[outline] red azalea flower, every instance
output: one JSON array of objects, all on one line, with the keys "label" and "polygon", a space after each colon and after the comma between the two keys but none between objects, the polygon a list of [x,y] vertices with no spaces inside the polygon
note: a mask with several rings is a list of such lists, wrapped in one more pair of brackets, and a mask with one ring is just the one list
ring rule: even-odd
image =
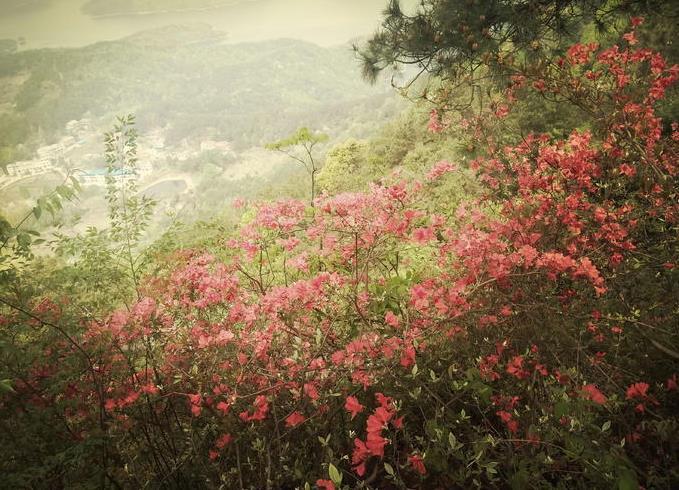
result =
[{"label": "red azalea flower", "polygon": [[391,311],[387,311],[385,315],[385,323],[386,323],[396,329],[399,325],[399,318],[392,312]]},{"label": "red azalea flower", "polygon": [[224,434],[218,438],[215,443],[215,446],[220,449],[222,449],[229,444],[233,439],[233,437],[229,434]]},{"label": "red azalea flower", "polygon": [[414,454],[408,457],[408,461],[415,471],[421,475],[425,475],[427,471],[424,462],[423,458],[418,454]]},{"label": "red azalea flower", "polygon": [[300,424],[306,420],[306,419],[300,412],[296,411],[289,415],[286,419],[286,426],[289,427],[294,427]]},{"label": "red azalea flower", "polygon": [[583,397],[592,401],[597,404],[602,405],[606,403],[607,399],[605,395],[593,384],[589,384],[582,387]]},{"label": "red azalea flower", "polygon": [[629,20],[631,20],[631,23],[632,27],[636,27],[644,23],[644,17],[633,17]]},{"label": "red azalea flower", "polygon": [[219,402],[216,406],[217,410],[218,410],[224,415],[225,415],[229,412],[230,406],[228,403],[221,401],[223,402]]},{"label": "red azalea flower", "polygon": [[321,490],[335,490],[336,487],[335,487],[334,483],[330,480],[318,479],[316,482],[317,487]]},{"label": "red azalea flower", "polygon": [[371,454],[366,445],[363,441],[358,438],[354,438],[354,450],[352,454],[352,463],[354,466],[354,470],[359,476],[363,476],[365,473],[365,461]]},{"label": "red azalea flower", "polygon": [[626,395],[626,399],[641,398],[645,398],[647,395],[647,391],[650,386],[646,383],[642,382],[638,382],[631,385],[627,388]]},{"label": "red azalea flower", "polygon": [[358,401],[358,399],[352,396],[348,396],[346,400],[344,407],[351,415],[352,420],[359,413],[363,411],[365,407]]}]

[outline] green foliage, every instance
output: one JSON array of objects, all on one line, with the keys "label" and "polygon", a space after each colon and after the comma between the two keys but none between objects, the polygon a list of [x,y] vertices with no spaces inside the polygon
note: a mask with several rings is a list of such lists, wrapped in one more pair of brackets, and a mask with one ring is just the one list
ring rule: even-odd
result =
[{"label": "green foliage", "polygon": [[272,150],[277,150],[279,151],[286,150],[292,147],[300,146],[304,148],[312,148],[317,144],[327,141],[328,137],[326,134],[314,132],[305,127],[302,127],[289,136],[275,142],[267,144],[265,148]]},{"label": "green foliage", "polygon": [[80,189],[78,181],[73,176],[67,175],[64,181],[48,194],[37,198],[34,206],[14,225],[0,214],[0,289],[15,277],[16,273],[24,267],[33,257],[33,247],[40,245],[45,242],[38,231],[33,228],[28,228],[27,225],[32,222],[37,223],[45,213],[49,213],[53,219],[62,208],[64,203],[75,200]]},{"label": "green foliage", "polygon": [[381,71],[399,64],[414,64],[424,72],[461,79],[465,76],[476,78],[485,74],[478,68],[488,66],[494,74],[505,75],[504,58],[520,56],[535,60],[538,54],[549,57],[577,38],[580,31],[588,22],[592,22],[602,31],[622,14],[629,15],[640,10],[663,11],[674,2],[666,1],[652,2],[653,7],[637,5],[633,2],[610,2],[602,0],[530,1],[498,0],[489,1],[471,0],[424,0],[414,15],[407,15],[400,7],[399,0],[389,0],[380,29],[364,46],[356,48],[363,62],[363,76],[373,81]]},{"label": "green foliage", "polygon": [[15,53],[18,49],[18,41],[11,39],[0,39],[0,55],[6,54],[10,54]]},{"label": "green foliage", "polygon": [[[560,97],[545,101],[540,95],[520,98],[506,117],[497,116],[499,92],[482,85],[491,106],[475,98],[464,132],[443,110],[438,121],[446,129],[427,130],[430,106],[420,103],[371,138],[343,140],[328,151],[321,168],[314,153],[328,138],[304,128],[267,146],[296,160],[313,179],[328,193],[313,211],[294,199],[217,211],[210,221],[184,226],[173,217],[170,229],[149,248],[145,242],[155,202],[141,195],[136,182],[137,136],[134,116],[120,117],[106,137],[108,227],[56,238],[57,257],[35,256],[36,236],[27,226],[76,197],[77,183],[68,181],[37,202],[18,225],[0,217],[0,262],[11,274],[0,275],[0,484],[3,488],[307,488],[328,478],[337,488],[674,488],[679,481],[677,404],[679,263],[677,232],[676,139],[650,129],[656,122],[650,101],[635,125],[617,106],[626,102],[602,82],[583,82],[590,92],[571,101],[567,77],[553,76]],[[449,94],[441,99],[457,106],[462,96],[443,79],[430,81]],[[432,41],[399,31],[394,39],[426,48]],[[469,16],[485,9],[519,2],[469,2]],[[641,101],[643,69],[625,95]],[[622,175],[620,162],[636,164],[636,175]],[[403,13],[391,2],[389,17],[396,23]],[[361,460],[358,441],[373,446]],[[267,404],[262,418],[257,417],[259,396]],[[556,63],[527,73],[552,73]],[[532,2],[524,8],[546,8],[547,2]],[[361,407],[347,408],[350,397],[357,397]],[[543,138],[527,135],[534,130],[547,132]],[[221,186],[214,166],[212,187]]]},{"label": "green foliage", "polygon": [[[418,101],[392,121],[382,127],[380,131],[366,140],[347,139],[331,148],[326,155],[324,165],[318,176],[319,188],[332,194],[342,192],[364,190],[369,182],[377,182],[396,170],[402,177],[421,178],[430,170],[432,163],[444,160],[455,162],[463,161],[470,155],[459,135],[452,133],[438,135],[426,130],[430,104],[423,101]],[[477,188],[470,176],[461,171],[454,179],[450,179],[442,186],[436,188],[431,197],[431,212],[438,212],[455,208],[462,197],[474,195]]]},{"label": "green foliage", "polygon": [[319,189],[332,193],[336,193],[340,191],[356,190],[364,185],[369,179],[382,173],[367,174],[368,167],[367,162],[367,143],[353,139],[348,139],[329,150],[325,158],[325,162],[318,176]]},{"label": "green foliage", "polygon": [[[133,115],[118,118],[112,131],[106,134],[106,158],[109,170],[107,186],[110,226],[107,230],[87,229],[85,233],[73,236],[57,233],[53,245],[57,257],[34,256],[33,248],[39,243],[29,237],[36,234],[21,227],[31,219],[38,219],[46,212],[57,215],[64,201],[74,199],[79,186],[74,178],[57,187],[53,193],[40,199],[24,220],[15,226],[1,219],[3,269],[0,281],[0,391],[13,394],[16,369],[25,370],[29,364],[55,351],[64,358],[59,364],[73,373],[78,373],[95,384],[98,395],[92,406],[100,413],[97,424],[89,428],[90,436],[83,439],[70,432],[70,421],[62,411],[72,406],[72,401],[61,402],[56,394],[73,386],[75,378],[69,375],[51,377],[49,389],[41,394],[55,401],[45,410],[24,406],[16,417],[21,426],[9,428],[3,420],[3,443],[15,445],[12,459],[2,459],[0,485],[7,488],[28,487],[53,488],[56,482],[69,488],[101,488],[110,484],[110,476],[105,473],[110,450],[106,432],[107,421],[104,415],[103,398],[104,388],[102,376],[96,365],[100,352],[85,350],[81,332],[88,321],[97,324],[113,305],[122,305],[139,296],[138,287],[139,275],[145,272],[147,258],[140,241],[148,225],[154,202],[136,192],[136,134]],[[73,299],[58,308],[47,296]],[[31,426],[45,429],[32,431]]]},{"label": "green foliage", "polygon": [[137,133],[134,127],[135,122],[133,114],[118,118],[112,132],[106,133],[105,138],[105,157],[107,165],[106,186],[106,197],[109,213],[109,222],[111,226],[111,238],[115,241],[125,241],[128,245],[128,249],[136,247],[143,232],[147,226],[154,204],[152,200],[144,196],[138,196],[137,181]]},{"label": "green foliage", "polygon": [[59,254],[77,259],[78,269],[84,276],[82,293],[93,300],[97,307],[127,300],[130,288],[138,293],[139,278],[147,264],[147,256],[142,247],[142,239],[148,227],[156,202],[139,193],[137,186],[137,133],[133,114],[117,118],[112,131],[105,133],[105,159],[107,164],[106,185],[106,199],[108,206],[108,229],[101,230],[91,227],[84,233],[70,237],[60,233],[54,245]]},{"label": "green foliage", "polygon": [[328,140],[328,136],[322,133],[312,132],[307,127],[302,127],[286,138],[270,143],[265,146],[269,150],[281,152],[303,166],[310,179],[310,203],[313,208],[316,194],[316,178],[317,174],[320,170],[320,165],[317,159],[314,155],[314,148]]},{"label": "green foliage", "polygon": [[30,126],[25,117],[20,114],[12,113],[6,113],[0,120],[0,149],[2,149],[2,153],[0,153],[0,162],[4,168],[6,164],[15,160],[17,151],[16,146],[26,141],[30,134]]},{"label": "green foliage", "polygon": [[325,48],[301,41],[282,40],[234,45],[223,43],[223,36],[205,26],[168,26],[137,34],[121,40],[70,49],[31,50],[0,54],[0,75],[6,88],[1,92],[0,147],[26,143],[37,145],[36,139],[60,136],[67,121],[84,117],[107,120],[120,111],[121,103],[139,114],[139,124],[142,129],[167,123],[167,141],[178,141],[186,137],[198,137],[211,127],[218,138],[233,142],[235,150],[258,146],[289,133],[302,125],[344,127],[359,118],[366,120],[366,110],[374,116],[389,98],[384,88],[373,88],[363,82],[351,52],[344,47]]}]

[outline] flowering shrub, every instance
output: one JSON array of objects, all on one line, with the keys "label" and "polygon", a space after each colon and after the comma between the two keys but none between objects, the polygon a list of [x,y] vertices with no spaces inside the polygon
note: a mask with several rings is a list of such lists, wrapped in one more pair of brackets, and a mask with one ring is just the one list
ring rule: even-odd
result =
[{"label": "flowering shrub", "polygon": [[[318,197],[313,209],[298,201],[252,204],[236,237],[224,238],[225,260],[197,250],[180,250],[143,284],[135,304],[98,320],[83,320],[79,331],[48,345],[14,376],[13,391],[2,398],[3,418],[38,427],[37,416],[50,412],[51,429],[86,465],[76,468],[58,461],[38,480],[50,487],[86,473],[106,486],[277,488],[397,487],[444,488],[510,486],[660,488],[678,484],[676,410],[678,276],[677,126],[667,135],[653,108],[679,75],[653,52],[636,48],[632,31],[624,48],[577,45],[552,66],[517,76],[501,107],[468,124],[473,129],[508,115],[525,91],[551,92],[592,110],[591,126],[560,140],[534,134],[509,147],[488,142],[486,154],[469,163],[484,188],[479,197],[460,205],[454,213],[431,214],[429,196],[459,169],[449,161],[436,164],[421,183],[388,179],[365,192]],[[1,317],[3,329],[24,322],[60,329],[66,318],[56,303],[43,302]],[[449,131],[435,112],[430,130]]]}]

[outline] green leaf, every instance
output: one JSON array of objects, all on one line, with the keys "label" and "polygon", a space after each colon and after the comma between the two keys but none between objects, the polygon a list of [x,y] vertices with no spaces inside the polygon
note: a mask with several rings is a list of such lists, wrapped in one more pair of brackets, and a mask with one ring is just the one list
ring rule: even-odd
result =
[{"label": "green leaf", "polygon": [[617,481],[617,486],[618,490],[638,490],[639,485],[637,481],[636,476],[630,469],[625,468],[619,473]]},{"label": "green leaf", "polygon": [[611,421],[607,421],[602,425],[601,430],[604,432],[608,431],[610,429],[611,425]]},{"label": "green leaf", "polygon": [[28,233],[22,232],[17,235],[17,242],[20,247],[25,249],[29,247],[32,241],[31,237]]},{"label": "green leaf", "polygon": [[70,179],[74,188],[76,191],[80,191],[81,189],[80,183],[79,183],[78,179],[74,176],[70,176]]},{"label": "green leaf", "polygon": [[42,207],[48,211],[53,218],[55,217],[55,210],[51,203],[47,201],[44,201],[42,205]]},{"label": "green leaf", "polygon": [[337,486],[341,485],[342,480],[343,476],[335,466],[331,463],[329,463],[329,467],[328,469],[330,478]]},{"label": "green leaf", "polygon": [[385,462],[384,464],[384,468],[387,474],[394,476],[395,474],[393,467],[388,463]]},{"label": "green leaf", "polygon": [[57,194],[63,198],[69,201],[71,194],[72,196],[72,192],[70,188],[64,185],[58,185],[56,189]]},{"label": "green leaf", "polygon": [[555,404],[554,409],[554,414],[557,418],[561,418],[563,416],[568,414],[569,412],[569,404],[565,402],[561,401]]},{"label": "green leaf", "polygon": [[449,445],[452,450],[456,450],[460,449],[463,445],[462,443],[459,443],[455,436],[452,432],[449,432],[448,439]]},{"label": "green leaf", "polygon": [[60,211],[62,208],[63,207],[61,202],[59,198],[56,196],[52,196],[50,199],[51,204],[55,210]]},{"label": "green leaf", "polygon": [[10,379],[2,379],[4,380],[0,380],[0,392],[10,392],[14,393],[15,391],[12,386],[11,381]]},{"label": "green leaf", "polygon": [[37,206],[33,208],[33,213],[35,217],[35,218],[39,220],[42,214],[42,209],[38,206]]},{"label": "green leaf", "polygon": [[490,477],[491,476],[498,473],[497,472],[496,466],[500,463],[496,462],[489,462],[485,467],[487,473]]}]

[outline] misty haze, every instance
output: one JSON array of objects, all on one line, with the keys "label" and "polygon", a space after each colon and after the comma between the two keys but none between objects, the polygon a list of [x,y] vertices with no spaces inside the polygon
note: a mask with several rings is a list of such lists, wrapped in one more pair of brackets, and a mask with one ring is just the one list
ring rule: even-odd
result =
[{"label": "misty haze", "polygon": [[117,115],[136,113],[140,136],[141,190],[159,200],[161,208],[190,221],[206,215],[200,213],[237,196],[260,195],[272,180],[286,179],[295,169],[279,156],[263,149],[264,144],[306,125],[329,133],[335,141],[347,136],[364,137],[398,111],[400,106],[386,78],[373,86],[364,81],[350,42],[366,36],[378,26],[382,1],[269,0],[255,1],[55,1],[8,1],[0,21],[2,92],[0,96],[0,163],[6,171],[0,178],[4,213],[16,219],[30,206],[32,197],[71,172],[85,185],[77,206],[66,209],[54,225],[83,230],[106,220],[102,189],[105,184],[102,136]]}]

